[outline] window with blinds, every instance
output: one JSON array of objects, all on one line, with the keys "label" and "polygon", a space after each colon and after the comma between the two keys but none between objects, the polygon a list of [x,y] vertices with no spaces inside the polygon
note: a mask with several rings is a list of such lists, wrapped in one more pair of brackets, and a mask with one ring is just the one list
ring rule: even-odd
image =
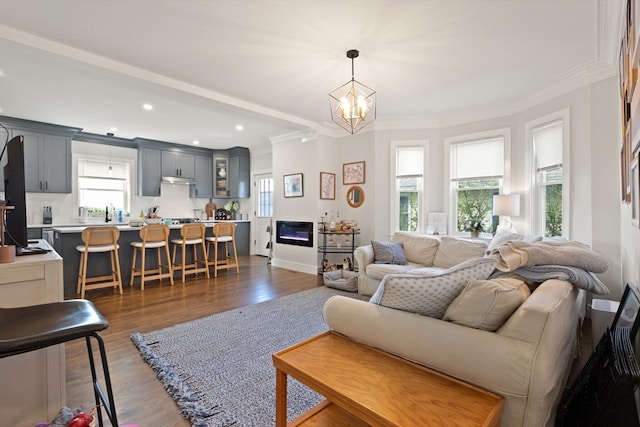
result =
[{"label": "window with blinds", "polygon": [[495,232],[497,225],[497,217],[492,215],[493,195],[499,194],[500,189],[504,176],[504,137],[493,137],[454,143],[450,147],[450,178],[452,185],[452,195],[454,199],[456,226],[457,232]]},{"label": "window with blinds", "polygon": [[424,147],[419,147],[400,146],[396,148],[396,178],[395,189],[397,209],[397,229],[403,231],[421,231],[420,227],[423,222],[422,206],[423,192],[424,152]]},{"label": "window with blinds", "polygon": [[532,146],[535,169],[537,212],[540,219],[540,228],[547,237],[556,236],[561,236],[563,232],[563,183],[564,179],[563,166],[563,120],[556,120],[535,127],[531,129]]},{"label": "window with blinds", "polygon": [[78,159],[78,205],[92,209],[99,209],[103,210],[108,206],[113,208],[117,211],[129,212],[130,208],[130,200],[129,187],[130,173],[129,164],[116,162],[107,162],[98,160],[86,159]]}]

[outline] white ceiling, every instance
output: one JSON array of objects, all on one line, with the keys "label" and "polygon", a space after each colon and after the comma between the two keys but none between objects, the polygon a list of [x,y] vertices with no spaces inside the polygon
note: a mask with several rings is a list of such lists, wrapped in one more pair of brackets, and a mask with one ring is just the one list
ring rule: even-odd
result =
[{"label": "white ceiling", "polygon": [[[348,49],[360,49],[360,57],[355,60],[355,79],[377,90],[377,119],[372,128],[444,125],[458,118],[496,114],[524,107],[527,103],[615,74],[616,54],[621,0],[450,0],[446,1],[310,0],[138,0],[134,1],[56,0],[0,0],[0,114],[82,128],[86,132],[105,134],[117,126],[116,136],[127,138],[142,137],[186,144],[198,139],[204,148],[226,148],[238,145],[256,150],[270,146],[269,138],[295,131],[321,130],[342,137],[346,132],[330,125],[328,93],[351,79],[351,63],[344,54]],[[144,102],[155,106],[151,113],[141,109]],[[235,124],[245,125],[242,132],[235,131]]]}]

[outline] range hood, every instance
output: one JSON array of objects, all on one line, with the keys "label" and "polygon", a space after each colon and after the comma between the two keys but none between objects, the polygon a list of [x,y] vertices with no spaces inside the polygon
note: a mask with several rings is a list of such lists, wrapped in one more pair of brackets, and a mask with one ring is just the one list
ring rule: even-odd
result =
[{"label": "range hood", "polygon": [[170,176],[162,176],[162,183],[180,184],[185,185],[192,185],[196,184],[196,183],[195,179],[189,178]]}]

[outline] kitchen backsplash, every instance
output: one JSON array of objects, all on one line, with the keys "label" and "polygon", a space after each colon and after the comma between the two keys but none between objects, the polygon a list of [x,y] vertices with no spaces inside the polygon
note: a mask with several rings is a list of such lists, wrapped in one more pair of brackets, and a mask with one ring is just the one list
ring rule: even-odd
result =
[{"label": "kitchen backsplash", "polygon": [[[137,219],[141,210],[146,212],[149,207],[158,205],[160,216],[166,218],[185,218],[194,216],[194,209],[204,209],[209,199],[189,198],[189,187],[185,185],[163,184],[161,188],[162,197],[140,197],[135,195],[131,196],[131,215]],[[43,221],[43,209],[46,205],[52,207],[53,226],[60,225],[76,224],[80,222],[76,199],[73,194],[39,193],[27,193],[26,197],[28,225],[41,225]],[[239,199],[240,208],[238,212],[243,213],[250,213],[250,199]],[[218,208],[222,208],[228,200],[220,199],[213,199]],[[95,218],[90,222],[103,222],[101,218]],[[127,222],[128,218],[123,218],[123,222]]]}]

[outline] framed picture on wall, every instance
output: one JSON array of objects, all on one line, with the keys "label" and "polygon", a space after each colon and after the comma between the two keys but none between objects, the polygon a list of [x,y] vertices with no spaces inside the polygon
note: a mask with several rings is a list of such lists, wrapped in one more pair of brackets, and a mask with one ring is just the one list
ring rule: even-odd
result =
[{"label": "framed picture on wall", "polygon": [[365,183],[365,164],[364,160],[359,162],[347,163],[343,164],[343,184],[346,185],[357,184],[361,184]]},{"label": "framed picture on wall", "polygon": [[336,188],[335,183],[335,174],[326,172],[320,172],[320,199],[331,200],[335,200],[335,192]]},{"label": "framed picture on wall", "polygon": [[303,173],[295,173],[297,174],[284,175],[284,198],[295,197],[303,197]]}]

